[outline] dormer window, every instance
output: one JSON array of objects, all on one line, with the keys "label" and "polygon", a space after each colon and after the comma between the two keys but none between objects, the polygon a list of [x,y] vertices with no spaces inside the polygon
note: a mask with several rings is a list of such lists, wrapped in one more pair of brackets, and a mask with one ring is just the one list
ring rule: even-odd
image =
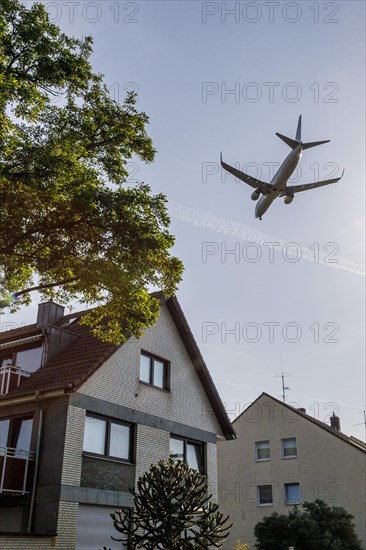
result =
[{"label": "dormer window", "polygon": [[18,367],[28,372],[33,372],[37,370],[41,367],[42,353],[42,346],[37,346],[37,347],[21,349],[14,354],[13,364]]},{"label": "dormer window", "polygon": [[39,337],[37,341],[25,342],[20,341],[8,344],[5,346],[3,343],[3,349],[0,348],[0,367],[6,367],[8,364],[19,368],[29,373],[36,371],[41,365],[43,347]]},{"label": "dormer window", "polygon": [[0,345],[0,395],[4,395],[15,389],[21,383],[24,378],[28,378],[31,374],[40,368],[42,360],[43,347],[39,336],[36,339],[32,338],[15,342],[11,342]]}]

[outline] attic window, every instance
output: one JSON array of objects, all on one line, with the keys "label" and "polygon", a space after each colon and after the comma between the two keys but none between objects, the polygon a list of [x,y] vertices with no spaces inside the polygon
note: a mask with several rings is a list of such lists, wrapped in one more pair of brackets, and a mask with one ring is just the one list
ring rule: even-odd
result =
[{"label": "attic window", "polygon": [[156,356],[143,352],[142,351],[140,359],[140,381],[162,389],[169,390],[169,365],[168,361],[162,359]]}]

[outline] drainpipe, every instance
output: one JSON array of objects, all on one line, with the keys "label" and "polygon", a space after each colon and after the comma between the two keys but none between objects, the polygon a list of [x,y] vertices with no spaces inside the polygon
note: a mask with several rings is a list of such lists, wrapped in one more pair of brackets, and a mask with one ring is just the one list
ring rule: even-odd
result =
[{"label": "drainpipe", "polygon": [[[41,435],[43,419],[43,410],[39,407],[39,419],[37,437],[35,457],[34,474],[32,488],[31,501],[27,528],[27,532],[31,533],[33,518],[35,501],[36,491],[37,476],[38,472],[39,460],[39,455]],[[39,394],[36,398],[39,399]],[[39,400],[38,403],[39,406]]]}]

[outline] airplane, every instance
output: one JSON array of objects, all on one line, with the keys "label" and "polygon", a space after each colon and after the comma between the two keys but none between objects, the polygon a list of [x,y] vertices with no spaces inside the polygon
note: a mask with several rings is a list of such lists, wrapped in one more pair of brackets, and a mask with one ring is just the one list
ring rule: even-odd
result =
[{"label": "airplane", "polygon": [[338,182],[343,177],[344,169],[340,177],[307,184],[288,186],[287,183],[298,164],[302,155],[302,151],[328,142],[331,140],[303,143],[301,140],[301,114],[298,121],[295,139],[292,139],[279,133],[275,134],[281,139],[292,149],[271,180],[270,183],[262,181],[239,170],[223,162],[221,153],[220,156],[221,166],[227,171],[242,181],[254,188],[251,199],[257,202],[255,210],[255,217],[261,219],[272,203],[278,197],[284,197],[284,204],[290,204],[293,200],[294,194],[300,192]]}]

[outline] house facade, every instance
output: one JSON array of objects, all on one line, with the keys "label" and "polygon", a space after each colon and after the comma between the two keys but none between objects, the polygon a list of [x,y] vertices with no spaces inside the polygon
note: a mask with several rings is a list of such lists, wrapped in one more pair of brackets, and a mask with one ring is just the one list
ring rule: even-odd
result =
[{"label": "house facade", "polygon": [[232,550],[237,539],[253,548],[255,543],[254,530],[255,525],[273,512],[286,515],[293,507],[307,501],[323,500],[330,506],[341,506],[353,515],[357,534],[365,549],[366,535],[366,444],[341,432],[338,416],[330,416],[331,426],[308,415],[304,409],[296,409],[263,392],[233,423],[238,438],[229,444],[220,441],[218,449],[219,501],[221,511],[229,515],[233,524],[230,535],[222,548]]},{"label": "house facade", "polygon": [[50,302],[39,306],[37,322],[33,325],[5,332],[0,337],[0,548],[5,549],[40,549],[55,547],[66,550],[79,549],[122,548],[109,537],[119,535],[114,529],[110,515],[115,509],[132,507],[132,499],[129,490],[152,463],[170,456],[183,459],[192,467],[206,474],[210,492],[217,501],[217,439],[235,439],[235,433],[178,302],[175,298],[166,299],[159,293],[161,306],[159,319],[154,327],[150,327],[139,340],[130,337],[120,348],[98,341],[80,321],[84,313],[65,315],[62,307]]}]

